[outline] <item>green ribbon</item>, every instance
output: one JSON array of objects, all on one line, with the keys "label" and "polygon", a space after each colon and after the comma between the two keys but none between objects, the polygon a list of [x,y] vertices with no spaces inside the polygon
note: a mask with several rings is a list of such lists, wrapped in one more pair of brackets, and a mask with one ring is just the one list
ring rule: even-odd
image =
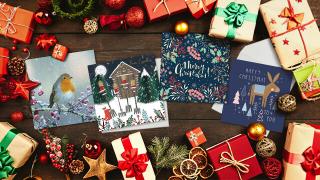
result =
[{"label": "green ribbon", "polygon": [[244,21],[256,22],[257,18],[257,14],[255,14],[249,13],[247,8],[245,4],[240,4],[233,2],[231,2],[226,8],[222,8],[220,7],[216,8],[215,12],[214,14],[219,16],[224,17],[224,21],[228,24],[228,32],[226,36],[227,38],[234,39],[235,37],[235,33],[237,28],[241,27],[243,25]]},{"label": "green ribbon", "polygon": [[12,157],[10,156],[8,151],[6,150],[9,145],[15,137],[16,135],[20,133],[16,128],[9,130],[0,143],[0,179],[4,179],[9,177],[9,175],[12,175],[16,173],[16,169],[12,166],[12,164],[14,161]]}]

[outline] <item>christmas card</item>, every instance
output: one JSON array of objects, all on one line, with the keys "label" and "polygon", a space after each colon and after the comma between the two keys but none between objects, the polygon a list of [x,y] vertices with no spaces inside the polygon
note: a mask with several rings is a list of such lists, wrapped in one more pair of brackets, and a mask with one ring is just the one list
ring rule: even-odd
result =
[{"label": "christmas card", "polygon": [[95,120],[95,112],[87,66],[95,63],[95,57],[93,49],[88,51],[85,51],[73,53],[69,53],[65,61],[63,62],[56,60],[50,56],[33,59],[29,59],[26,63],[27,72],[30,79],[37,82],[41,82],[39,86],[31,92],[31,100],[30,100],[32,112],[34,117],[33,120],[35,129],[40,129],[80,123],[91,122]]},{"label": "christmas card", "polygon": [[166,103],[159,100],[160,94],[159,72],[156,63],[155,57],[150,55],[143,55],[139,56],[116,60],[101,64],[92,65],[88,66],[91,85],[93,92],[93,96],[95,104],[96,115],[98,120],[99,130],[102,132],[107,132],[119,129],[151,123],[156,123],[162,121],[167,121]]},{"label": "christmas card", "polygon": [[232,61],[231,68],[228,95],[226,104],[224,106],[222,114],[222,121],[225,122],[247,126],[249,124],[256,121],[264,123],[268,130],[282,132],[284,124],[284,114],[279,113],[277,110],[277,100],[279,96],[290,92],[290,88],[292,80],[292,76],[290,72],[285,71],[279,67],[277,67],[250,62],[239,60]]},{"label": "christmas card", "polygon": [[179,36],[172,33],[162,33],[162,49],[161,56],[162,60],[161,73],[161,87],[162,85],[161,95],[162,99],[170,101],[185,102],[212,103],[223,102],[226,96],[227,88],[227,84],[229,77],[229,69],[230,47],[229,41],[214,39],[204,35],[191,33],[184,36]]}]

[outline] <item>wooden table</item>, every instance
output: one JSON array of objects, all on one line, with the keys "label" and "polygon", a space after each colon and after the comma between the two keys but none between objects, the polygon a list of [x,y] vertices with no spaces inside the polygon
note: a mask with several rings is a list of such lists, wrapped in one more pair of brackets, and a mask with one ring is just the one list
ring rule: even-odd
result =
[{"label": "wooden table", "polygon": [[[100,63],[121,57],[126,57],[146,53],[153,53],[159,57],[160,55],[161,32],[173,30],[174,23],[178,20],[188,20],[191,32],[207,33],[209,28],[211,13],[207,14],[199,20],[194,20],[189,13],[183,13],[158,22],[147,24],[143,29],[130,29],[126,31],[111,31],[103,30],[94,35],[88,35],[84,32],[80,21],[75,22],[67,20],[57,20],[52,26],[48,27],[39,25],[35,30],[34,37],[42,33],[52,33],[56,35],[60,43],[66,45],[73,52],[94,49],[97,63]],[[154,136],[169,136],[174,143],[181,144],[189,144],[185,136],[185,132],[190,129],[199,126],[203,129],[208,141],[203,147],[208,147],[239,133],[245,133],[245,127],[221,123],[219,114],[211,110],[211,104],[189,104],[169,103],[168,107],[169,111],[170,127],[166,128],[143,130],[141,132],[145,142],[148,145]],[[80,146],[80,138],[84,132],[90,138],[95,138],[101,141],[107,150],[107,161],[114,164],[117,162],[110,142],[115,139],[128,134],[132,132],[124,132],[105,134],[98,133],[97,123],[87,123],[83,124],[60,127],[51,129],[52,133],[59,136],[68,135],[72,142]],[[28,112],[28,118],[22,122],[14,124],[16,127],[32,136],[40,143],[37,152],[44,152],[44,145],[40,133],[33,129],[32,116],[31,118],[28,102],[21,100],[16,100],[4,104],[0,104],[0,119],[3,121],[9,121],[9,116],[12,111],[21,111]],[[298,99],[298,109],[293,113],[286,115],[286,124],[290,122],[307,122],[318,123],[317,119],[320,119],[320,101],[316,102],[306,102],[301,100],[296,86],[292,92]],[[34,170],[34,174],[41,176],[46,180],[51,180],[64,179],[64,176],[55,169],[49,165],[43,165],[37,164]],[[37,7],[35,0],[11,0],[6,3],[16,6],[20,6],[26,9],[35,11]],[[31,45],[19,44],[18,49],[14,54],[21,54],[20,50],[24,47],[30,47],[32,58],[51,55],[49,52],[36,50],[34,40]],[[257,41],[267,38],[267,32],[260,14],[259,16],[254,40]],[[285,133],[271,133],[270,137],[275,141],[278,146],[278,156],[280,156],[285,137]],[[31,163],[33,158],[30,158],[27,164],[18,171],[17,179],[21,179],[29,174]],[[316,19],[320,17],[320,6],[317,0],[308,0]],[[245,44],[237,43],[232,43],[232,58],[236,58],[238,54]],[[14,45],[10,40],[0,37],[0,46],[9,48]],[[114,171],[108,174],[108,179],[122,179],[120,171]],[[159,174],[158,179],[166,179],[172,174],[170,170],[164,170]],[[101,3],[98,7],[97,13],[111,13]],[[128,0],[128,4],[142,6],[142,0]],[[74,176],[74,179],[82,179],[83,174],[80,176]],[[257,179],[266,179],[263,175]]]}]

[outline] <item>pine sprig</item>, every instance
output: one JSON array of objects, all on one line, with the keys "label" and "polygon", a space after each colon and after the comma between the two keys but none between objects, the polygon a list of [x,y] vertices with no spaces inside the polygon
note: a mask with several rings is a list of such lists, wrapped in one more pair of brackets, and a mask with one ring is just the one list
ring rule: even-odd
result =
[{"label": "pine sprig", "polygon": [[171,168],[174,166],[179,164],[187,157],[188,153],[187,147],[183,145],[184,146],[175,145],[177,144],[171,144],[170,146],[170,141],[169,137],[165,137],[161,138],[157,137],[153,137],[152,144],[147,147],[149,151],[152,156],[152,161],[157,172],[157,174],[164,168]]}]

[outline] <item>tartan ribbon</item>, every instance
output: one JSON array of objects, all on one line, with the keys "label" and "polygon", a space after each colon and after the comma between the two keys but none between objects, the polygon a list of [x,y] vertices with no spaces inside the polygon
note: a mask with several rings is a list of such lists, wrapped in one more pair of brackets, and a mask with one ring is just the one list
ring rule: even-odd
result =
[{"label": "tartan ribbon", "polygon": [[160,0],[159,2],[155,7],[153,11],[153,12],[157,12],[155,11],[163,4],[165,6],[166,10],[170,16],[171,13],[168,7],[166,1],[168,0]]},{"label": "tartan ribbon", "polygon": [[228,26],[228,32],[226,36],[227,38],[234,39],[236,35],[236,29],[242,26],[245,21],[256,22],[257,16],[257,14],[253,14],[249,12],[245,4],[240,4],[233,2],[232,2],[225,8],[217,7],[214,14],[218,16],[224,17],[224,20],[225,22]]},{"label": "tartan ribbon", "polygon": [[8,34],[14,34],[18,31],[17,30],[15,26],[15,25],[25,27],[31,29],[33,32],[33,29],[28,26],[22,24],[14,23],[13,20],[17,11],[19,7],[13,7],[13,9],[12,9],[8,7],[7,8],[6,10],[5,7],[6,3],[0,3],[0,14],[2,14],[5,18],[6,19],[1,19],[0,17],[0,21],[5,21],[6,23],[4,27],[0,27],[0,29],[3,33],[5,37]]}]

